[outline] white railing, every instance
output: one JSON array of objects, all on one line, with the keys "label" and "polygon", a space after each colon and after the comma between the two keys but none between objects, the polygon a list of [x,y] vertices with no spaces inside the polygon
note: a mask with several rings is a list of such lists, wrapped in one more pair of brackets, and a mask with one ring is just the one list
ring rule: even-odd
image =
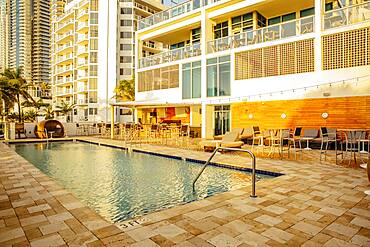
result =
[{"label": "white railing", "polygon": [[181,48],[171,50],[159,53],[151,56],[145,57],[140,59],[139,63],[139,67],[142,68],[161,64],[171,62],[201,55],[201,43],[197,43],[190,46],[186,46]]},{"label": "white railing", "polygon": [[150,13],[154,14],[155,12],[156,11],[152,9],[139,3],[135,2],[134,5],[136,7]]},{"label": "white railing", "polygon": [[151,26],[156,24],[176,17],[187,13],[200,8],[216,2],[219,2],[221,0],[191,0],[179,4],[175,6],[163,11],[142,19],[138,22],[138,30]]},{"label": "white railing", "polygon": [[79,92],[83,92],[88,91],[88,90],[87,86],[81,86],[77,88],[78,93]]},{"label": "white railing", "polygon": [[79,5],[80,7],[86,4],[86,2],[87,4],[89,0],[86,0],[82,1]]},{"label": "white railing", "polygon": [[144,42],[143,41],[143,46],[150,48],[157,49],[161,49],[161,48],[158,43]]},{"label": "white railing", "polygon": [[81,29],[85,27],[88,27],[88,22],[81,22],[83,23],[79,23],[77,29],[77,30]]},{"label": "white railing", "polygon": [[72,78],[73,77],[69,77],[67,78],[61,79],[57,79],[56,82],[56,84],[68,83],[73,81]]},{"label": "white railing", "polygon": [[368,21],[370,21],[370,2],[365,2],[365,3],[354,5],[349,6],[342,8],[329,11],[328,11],[324,14],[323,21],[323,29],[327,30],[328,29],[345,26],[363,22]]},{"label": "white railing", "polygon": [[73,94],[73,92],[72,88],[69,89],[57,90],[56,94],[58,95]]},{"label": "white railing", "polygon": [[73,18],[72,20],[70,20],[66,22],[64,22],[58,25],[58,30],[68,25],[73,23],[74,22]]},{"label": "white railing", "polygon": [[310,16],[308,17],[302,18],[277,24],[258,29],[240,33],[235,35],[222,38],[210,41],[207,44],[207,52],[212,53],[231,49],[260,43],[282,39],[301,35],[314,32],[314,16]]},{"label": "white railing", "polygon": [[81,60],[79,61],[78,61],[77,65],[80,66],[84,66],[88,64],[88,60]]},{"label": "white railing", "polygon": [[80,41],[88,40],[89,36],[88,38],[88,34],[84,34],[86,35],[78,35],[77,42],[82,42]]},{"label": "white railing", "polygon": [[71,65],[67,65],[69,66],[65,66],[64,68],[59,68],[57,69],[57,73],[63,73],[68,71],[72,69],[72,66]]},{"label": "white railing", "polygon": [[70,53],[70,54],[64,56],[58,57],[57,61],[58,63],[66,60],[71,59],[73,58],[73,54]]},{"label": "white railing", "polygon": [[84,48],[86,47],[82,48],[80,47],[79,49],[78,47],[77,54],[87,53],[88,52],[88,48]]},{"label": "white railing", "polygon": [[66,37],[67,37],[73,34],[73,31],[68,31],[68,32],[62,35],[58,35],[58,37],[57,42],[65,38]]},{"label": "white railing", "polygon": [[73,9],[70,9],[67,11],[62,15],[57,18],[57,21],[60,21],[61,20],[73,12]]},{"label": "white railing", "polygon": [[83,11],[79,12],[78,17],[79,18],[84,15],[87,14],[88,14],[88,10],[81,10]]},{"label": "white railing", "polygon": [[58,49],[58,52],[68,48],[72,47],[72,43],[69,43],[58,47],[57,51]]}]

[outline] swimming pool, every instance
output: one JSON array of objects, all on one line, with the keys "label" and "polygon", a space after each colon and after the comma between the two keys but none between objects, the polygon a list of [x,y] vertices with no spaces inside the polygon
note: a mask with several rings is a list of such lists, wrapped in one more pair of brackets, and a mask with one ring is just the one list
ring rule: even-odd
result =
[{"label": "swimming pool", "polygon": [[[16,144],[12,145],[17,153],[22,156],[62,186],[74,194],[78,198],[108,220],[115,222],[126,220],[152,212],[197,200],[216,194],[245,186],[250,182],[251,178],[249,173],[237,170],[213,166],[208,166],[197,183],[197,189],[195,194],[192,189],[192,182],[202,167],[201,164],[135,152],[129,152],[120,149],[79,142],[54,142],[56,143]],[[263,175],[258,175],[258,179],[272,178],[271,176]]]}]

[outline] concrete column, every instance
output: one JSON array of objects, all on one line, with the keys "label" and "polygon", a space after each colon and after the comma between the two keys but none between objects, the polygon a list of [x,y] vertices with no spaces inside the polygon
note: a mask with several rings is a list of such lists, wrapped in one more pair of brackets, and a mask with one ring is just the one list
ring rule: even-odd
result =
[{"label": "concrete column", "polygon": [[325,1],[321,0],[315,0],[315,13],[314,24],[315,34],[314,45],[315,65],[315,71],[320,74],[322,70],[322,50],[321,33],[323,25],[322,24],[322,14],[325,8]]},{"label": "concrete column", "polygon": [[115,115],[115,106],[113,105],[111,105],[111,139],[114,139],[114,125],[115,119],[114,121]]},{"label": "concrete column", "polygon": [[207,106],[206,102],[207,98],[207,78],[206,59],[205,54],[207,54],[207,42],[213,40],[212,28],[213,22],[208,18],[207,13],[205,9],[202,9],[201,16],[201,50],[202,54],[201,59],[202,66],[201,73],[201,81],[202,85],[201,85],[202,115],[201,120],[202,118],[202,123],[201,121],[202,127],[202,138],[207,138],[207,132],[208,124],[212,126],[212,122],[208,121],[207,120]]}]

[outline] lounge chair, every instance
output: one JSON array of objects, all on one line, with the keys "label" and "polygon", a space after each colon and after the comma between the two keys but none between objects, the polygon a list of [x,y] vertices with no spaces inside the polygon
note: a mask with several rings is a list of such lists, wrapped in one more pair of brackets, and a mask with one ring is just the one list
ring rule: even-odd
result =
[{"label": "lounge chair", "polygon": [[223,140],[209,140],[201,141],[200,144],[204,150],[213,150],[218,147],[238,148],[242,148],[241,147],[244,143],[241,141],[239,141],[239,132],[237,131],[233,131],[231,132],[227,132],[222,139]]}]

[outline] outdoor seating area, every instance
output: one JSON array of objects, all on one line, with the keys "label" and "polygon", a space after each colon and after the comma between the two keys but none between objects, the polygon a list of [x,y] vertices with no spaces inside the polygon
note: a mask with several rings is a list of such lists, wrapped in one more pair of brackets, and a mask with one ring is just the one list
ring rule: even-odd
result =
[{"label": "outdoor seating area", "polygon": [[329,151],[335,159],[335,163],[353,167],[358,167],[359,163],[365,163],[370,150],[370,129],[338,129],[322,127],[318,128],[307,128],[297,127],[293,129],[288,128],[276,129],[261,129],[257,126],[246,128],[236,128],[227,133],[222,137],[216,135],[215,140],[200,141],[200,146],[206,151],[211,151],[220,146],[226,147],[229,142],[234,147],[249,149],[259,157],[270,158],[290,159],[293,153],[295,159],[304,159],[304,155],[311,153],[318,154],[317,161],[326,161],[328,156]]}]

